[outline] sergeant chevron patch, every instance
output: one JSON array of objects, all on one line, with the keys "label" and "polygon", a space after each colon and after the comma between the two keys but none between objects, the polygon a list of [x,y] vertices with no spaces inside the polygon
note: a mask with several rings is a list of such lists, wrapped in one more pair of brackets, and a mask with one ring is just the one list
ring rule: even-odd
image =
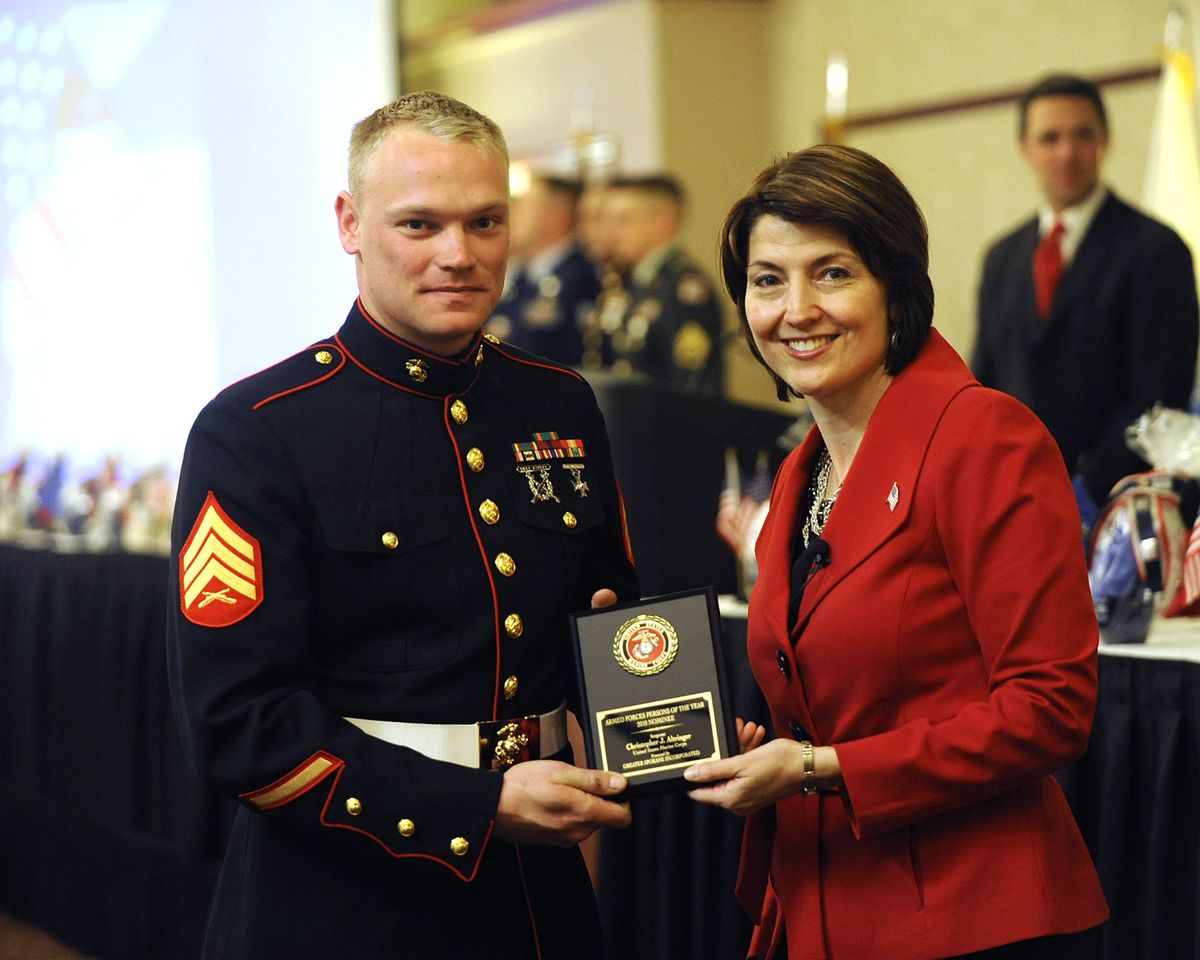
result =
[{"label": "sergeant chevron patch", "polygon": [[202,626],[224,627],[244,619],[261,603],[263,596],[262,560],[260,542],[232,521],[210,490],[186,543],[180,553],[179,562],[181,609],[187,620]]}]

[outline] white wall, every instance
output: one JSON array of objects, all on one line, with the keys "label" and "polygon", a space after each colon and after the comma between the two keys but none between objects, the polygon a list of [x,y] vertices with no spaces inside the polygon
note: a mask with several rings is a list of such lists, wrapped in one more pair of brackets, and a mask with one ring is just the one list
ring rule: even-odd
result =
[{"label": "white wall", "polygon": [[177,460],[193,416],[218,388],[335,331],[356,295],[353,262],[339,247],[332,203],[345,184],[347,145],[352,124],[393,95],[391,21],[381,0],[297,0],[286,5],[258,0],[151,0],[141,3],[82,3],[63,0],[17,0],[0,7],[0,470],[18,447],[49,455],[65,450],[83,473],[110,451],[124,457],[130,469]]},{"label": "white wall", "polygon": [[406,87],[412,90],[428,87],[440,89],[470,104],[501,125],[514,157],[538,153],[571,137],[573,110],[590,101],[595,130],[616,134],[620,143],[622,165],[628,169],[652,169],[662,165],[662,121],[660,105],[658,16],[653,0],[615,0],[566,15],[520,24],[496,32],[447,39],[427,54],[412,54],[403,65]]}]

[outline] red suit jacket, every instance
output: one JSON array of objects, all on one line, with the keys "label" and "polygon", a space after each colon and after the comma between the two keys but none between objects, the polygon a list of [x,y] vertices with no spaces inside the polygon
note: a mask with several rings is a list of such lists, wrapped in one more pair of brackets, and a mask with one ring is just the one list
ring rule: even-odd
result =
[{"label": "red suit jacket", "polygon": [[757,550],[760,575],[749,606],[749,657],[780,737],[808,733],[814,742],[837,747],[845,790],[788,798],[748,820],[738,894],[757,925],[750,955],[766,956],[785,922],[789,959],[928,960],[1048,934],[1084,930],[1103,921],[1108,911],[1088,852],[1053,773],[1085,750],[1094,708],[1098,633],[1087,582],[1079,518],[1061,455],[1045,428],[1021,403],[976,383],[960,358],[935,330],[916,360],[895,379],[877,407],[824,532],[832,562],[809,581],[795,623],[788,623],[791,545],[810,465],[821,441],[816,429],[781,467]]}]

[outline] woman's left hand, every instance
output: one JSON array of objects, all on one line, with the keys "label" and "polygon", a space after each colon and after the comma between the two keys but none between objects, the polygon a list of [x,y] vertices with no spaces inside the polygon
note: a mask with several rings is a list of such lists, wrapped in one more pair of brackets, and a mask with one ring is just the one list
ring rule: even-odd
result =
[{"label": "woman's left hand", "polygon": [[779,739],[761,745],[737,756],[693,765],[684,771],[685,779],[699,786],[688,793],[696,801],[722,807],[744,817],[797,791],[803,776],[803,765],[799,743],[793,740]]},{"label": "woman's left hand", "polygon": [[[699,785],[688,793],[696,801],[722,807],[738,815],[748,815],[785,797],[800,792],[804,776],[802,751],[799,742],[787,738],[761,743],[764,730],[752,723],[742,724],[739,720],[738,731],[744,752],[738,756],[695,764],[684,771],[685,780]],[[842,774],[834,747],[822,746],[814,749],[814,764],[818,782],[823,787],[840,786]]]}]

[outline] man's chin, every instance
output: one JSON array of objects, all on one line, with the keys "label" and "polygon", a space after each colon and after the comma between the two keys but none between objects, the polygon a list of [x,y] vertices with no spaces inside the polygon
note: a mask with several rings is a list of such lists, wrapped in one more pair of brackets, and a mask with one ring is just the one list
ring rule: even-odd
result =
[{"label": "man's chin", "polygon": [[1077,205],[1087,198],[1092,192],[1095,187],[1095,183],[1087,183],[1079,181],[1073,181],[1059,185],[1058,196],[1060,205],[1065,208]]},{"label": "man's chin", "polygon": [[467,315],[451,313],[436,319],[436,333],[426,339],[437,346],[432,350],[440,355],[450,357],[458,354],[469,347],[486,320],[486,316],[481,317],[475,314]]}]

